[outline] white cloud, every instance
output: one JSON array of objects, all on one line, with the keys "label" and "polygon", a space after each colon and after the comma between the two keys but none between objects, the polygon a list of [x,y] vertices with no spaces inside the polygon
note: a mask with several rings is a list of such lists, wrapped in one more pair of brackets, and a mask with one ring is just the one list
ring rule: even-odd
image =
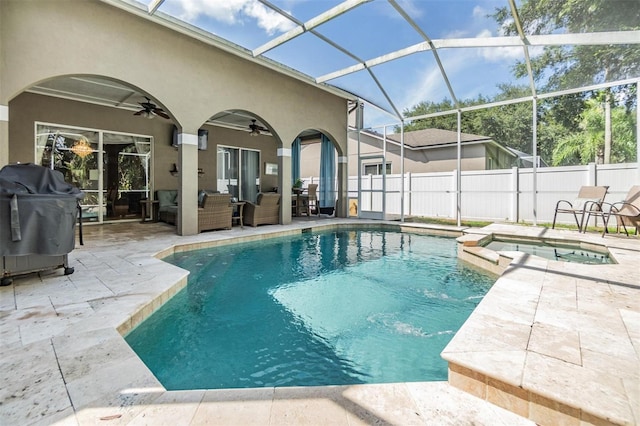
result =
[{"label": "white cloud", "polygon": [[221,2],[214,0],[178,0],[178,4],[182,11],[179,18],[192,22],[202,15],[210,17],[227,24],[233,24],[237,22],[237,18],[246,3],[252,0],[228,0]]},{"label": "white cloud", "polygon": [[444,34],[443,38],[445,39],[454,38],[464,38],[468,36],[469,35],[468,31],[464,30],[454,30],[452,31]]},{"label": "white cloud", "polygon": [[[406,108],[410,108],[421,102],[426,100],[438,102],[446,98],[452,99],[439,68],[434,63],[433,66],[426,70],[419,79],[418,83],[414,85],[406,87],[405,94],[399,107],[402,110]],[[463,71],[468,68],[469,64],[468,59],[463,53],[449,58],[446,63],[445,70],[449,77]]]},{"label": "white cloud", "polygon": [[[415,19],[422,17],[423,13],[421,7],[416,5],[416,0],[399,0],[398,3],[407,14]],[[395,17],[400,15],[394,14]]]},{"label": "white cloud", "polygon": [[286,32],[295,26],[295,24],[280,14],[267,8],[262,4],[255,0],[177,0],[177,4],[181,10],[179,14],[181,19],[191,22],[195,21],[199,16],[205,16],[229,25],[240,24],[247,18],[256,19],[258,27],[263,29],[268,35],[272,35],[277,32]]},{"label": "white cloud", "polygon": [[[479,55],[485,60],[492,62],[508,61],[512,62],[517,59],[524,59],[524,52],[522,47],[487,47],[479,49]],[[492,37],[492,34],[490,30],[484,29],[475,37],[482,38]]]},{"label": "white cloud", "polygon": [[256,19],[259,27],[264,29],[269,35],[275,34],[277,32],[285,32],[295,27],[295,24],[291,21],[278,13],[270,9],[267,9],[263,4],[256,1],[248,1],[243,10],[245,14]]},{"label": "white cloud", "polygon": [[472,15],[475,18],[480,18],[485,19],[488,14],[487,10],[482,7],[478,5],[476,6],[475,6],[473,10]]}]

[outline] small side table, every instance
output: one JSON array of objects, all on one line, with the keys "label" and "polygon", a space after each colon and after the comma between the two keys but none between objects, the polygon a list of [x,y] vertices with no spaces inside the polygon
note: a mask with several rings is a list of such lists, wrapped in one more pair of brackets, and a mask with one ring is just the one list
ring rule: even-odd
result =
[{"label": "small side table", "polygon": [[159,200],[144,199],[140,201],[142,218],[141,223],[147,222],[147,217],[150,216],[151,218],[150,222],[158,222],[159,218]]},{"label": "small side table", "polygon": [[232,216],[232,222],[234,221],[238,221],[242,229],[244,228],[243,225],[243,211],[244,205],[247,203],[244,201],[239,201],[237,202],[232,202],[231,205],[237,207],[238,211],[238,216]]}]

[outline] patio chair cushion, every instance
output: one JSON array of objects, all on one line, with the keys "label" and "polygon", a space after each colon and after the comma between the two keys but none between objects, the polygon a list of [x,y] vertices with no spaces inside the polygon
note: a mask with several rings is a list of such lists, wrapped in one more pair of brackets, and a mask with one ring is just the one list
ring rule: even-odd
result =
[{"label": "patio chair cushion", "polygon": [[177,199],[176,201],[178,190],[157,190],[157,198],[159,202],[159,212],[167,211],[168,207],[177,205]]}]

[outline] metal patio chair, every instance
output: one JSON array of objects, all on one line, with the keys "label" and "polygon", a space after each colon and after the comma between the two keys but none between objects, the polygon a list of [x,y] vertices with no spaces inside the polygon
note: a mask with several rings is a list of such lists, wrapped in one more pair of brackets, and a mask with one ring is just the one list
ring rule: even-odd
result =
[{"label": "metal patio chair", "polygon": [[589,222],[584,220],[586,215],[590,217],[591,215],[604,217],[602,213],[602,204],[606,195],[608,190],[608,186],[582,186],[579,191],[577,197],[573,202],[566,200],[559,200],[556,205],[552,227],[554,230],[558,213],[565,214],[572,214],[574,218],[579,232],[583,232]]}]

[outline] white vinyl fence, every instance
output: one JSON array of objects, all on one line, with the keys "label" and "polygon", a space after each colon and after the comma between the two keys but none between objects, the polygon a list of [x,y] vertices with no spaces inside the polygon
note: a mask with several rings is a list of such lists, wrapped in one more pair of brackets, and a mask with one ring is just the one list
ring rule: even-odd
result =
[{"label": "white vinyl fence", "polygon": [[[466,171],[461,173],[461,220],[525,222],[552,223],[557,200],[574,200],[580,187],[584,185],[597,185],[610,187],[605,201],[612,202],[621,201],[631,186],[639,183],[637,163],[598,165],[592,163],[585,166],[555,167],[537,168],[536,181],[535,212],[534,203],[534,183],[532,168],[479,171]],[[404,198],[404,215],[452,219],[456,220],[457,196],[457,171],[429,173],[405,173]],[[366,191],[379,190],[383,188],[381,175],[362,176],[362,196],[359,203],[359,210],[382,211],[382,195]],[[401,212],[401,174],[386,175],[386,216],[399,216]],[[349,176],[348,194],[349,200],[358,199],[358,176]],[[570,215],[558,215],[558,223],[574,223]],[[308,177],[304,182],[319,182],[317,177]]]}]

